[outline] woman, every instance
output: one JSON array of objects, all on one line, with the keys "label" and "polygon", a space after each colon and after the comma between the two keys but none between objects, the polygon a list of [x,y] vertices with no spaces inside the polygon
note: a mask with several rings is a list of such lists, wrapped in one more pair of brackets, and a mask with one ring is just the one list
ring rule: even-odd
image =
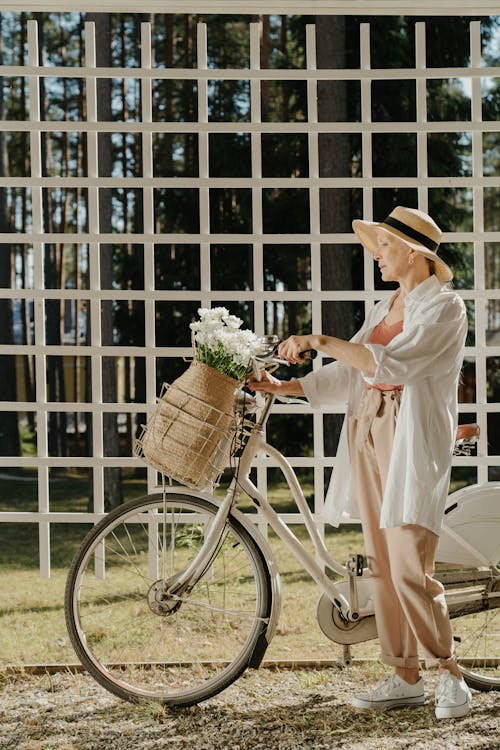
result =
[{"label": "woman", "polygon": [[457,418],[457,389],[467,328],[465,304],[447,285],[453,273],[436,253],[442,235],[439,228],[427,213],[399,206],[382,223],[354,220],[353,228],[365,248],[374,255],[384,281],[398,281],[399,287],[392,297],[375,305],[359,332],[349,341],[322,335],[292,336],[280,345],[279,355],[293,363],[301,363],[304,350],[315,349],[338,360],[295,381],[280,381],[266,372],[262,381],[251,384],[255,390],[286,395],[305,395],[314,409],[348,402],[336,460],[336,466],[325,504],[328,521],[335,526],[350,514],[361,518],[383,663],[393,666],[396,673],[380,681],[372,691],[352,698],[355,708],[380,709],[424,703],[423,682],[419,673],[418,642],[425,653],[427,664],[437,664],[442,672],[436,691],[435,708],[437,719],[467,715],[472,696],[460,673],[454,659],[452,634],[442,584],[433,578],[436,551],[448,488]]}]

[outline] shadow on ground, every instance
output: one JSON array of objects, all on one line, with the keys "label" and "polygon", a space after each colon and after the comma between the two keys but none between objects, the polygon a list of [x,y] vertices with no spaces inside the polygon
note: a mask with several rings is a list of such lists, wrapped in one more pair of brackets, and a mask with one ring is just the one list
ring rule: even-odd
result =
[{"label": "shadow on ground", "polygon": [[341,748],[352,750],[380,750],[398,748],[453,750],[498,750],[500,746],[499,693],[474,693],[474,710],[469,716],[458,720],[439,722],[435,719],[432,705],[435,677],[432,672],[425,675],[427,704],[415,709],[402,709],[376,714],[356,711],[349,705],[350,695],[378,677],[381,668],[354,666],[342,671],[334,670],[273,672],[266,670],[247,673],[234,685],[212,700],[195,707],[172,710],[147,702],[136,705],[120,701],[102,689],[87,675],[62,674],[5,678],[0,691],[0,750],[116,750],[195,747],[199,750],[288,750],[303,748],[318,750]]}]

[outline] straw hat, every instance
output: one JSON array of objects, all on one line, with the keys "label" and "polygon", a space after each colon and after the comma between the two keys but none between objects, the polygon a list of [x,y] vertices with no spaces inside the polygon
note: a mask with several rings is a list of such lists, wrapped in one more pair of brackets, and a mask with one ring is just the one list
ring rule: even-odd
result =
[{"label": "straw hat", "polygon": [[436,276],[443,283],[450,281],[453,277],[453,273],[447,264],[439,258],[436,252],[441,240],[442,232],[432,218],[427,214],[416,209],[397,206],[382,223],[362,220],[354,220],[352,224],[354,230],[364,247],[372,253],[376,253],[378,249],[377,236],[378,231],[382,230],[404,241],[406,245],[432,261],[436,264]]}]

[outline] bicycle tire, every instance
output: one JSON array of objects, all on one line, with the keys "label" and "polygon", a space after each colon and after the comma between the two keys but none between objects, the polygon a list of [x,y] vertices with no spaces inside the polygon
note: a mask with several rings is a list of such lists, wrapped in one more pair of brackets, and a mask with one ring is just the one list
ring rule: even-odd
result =
[{"label": "bicycle tire", "polygon": [[[500,523],[498,503],[499,483],[485,483],[465,487],[451,494],[448,498],[445,513],[446,526],[466,543],[461,545],[444,533],[439,542],[437,557],[444,565],[451,564],[451,577],[462,578],[462,585],[452,582],[449,598],[449,608],[453,633],[456,640],[455,648],[458,665],[467,683],[473,688],[484,691],[500,690]],[[478,551],[487,565],[476,567],[478,563],[474,550]],[[470,611],[483,607],[482,611]]]},{"label": "bicycle tire", "polygon": [[[451,625],[455,641],[455,649],[457,664],[465,680],[470,687],[482,691],[500,690],[500,607],[496,606],[472,613],[465,609],[462,613],[455,611],[452,615]],[[496,590],[500,592],[500,580]]]},{"label": "bicycle tire", "polygon": [[122,699],[134,702],[150,700],[174,707],[189,706],[208,699],[223,690],[238,678],[266,646],[265,635],[272,602],[272,591],[269,570],[262,552],[250,534],[238,520],[230,516],[226,524],[224,541],[209,568],[188,596],[175,604],[173,614],[154,614],[150,605],[157,606],[152,594],[159,563],[167,552],[168,578],[184,569],[202,545],[204,535],[218,508],[216,504],[193,495],[167,492],[164,499],[161,493],[138,498],[112,511],[91,530],[82,542],[69,571],[65,594],[65,613],[68,632],[75,651],[83,665],[99,684]]}]

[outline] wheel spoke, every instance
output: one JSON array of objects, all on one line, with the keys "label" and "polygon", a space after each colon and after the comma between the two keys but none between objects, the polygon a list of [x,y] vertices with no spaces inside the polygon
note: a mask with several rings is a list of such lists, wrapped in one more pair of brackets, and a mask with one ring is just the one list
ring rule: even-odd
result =
[{"label": "wheel spoke", "polygon": [[216,612],[222,613],[228,616],[254,621],[256,620],[267,623],[269,622],[269,618],[264,618],[256,617],[255,613],[242,611],[240,612],[235,611],[205,603],[195,599],[172,596],[173,599],[182,603]]},{"label": "wheel spoke", "polygon": [[[151,697],[175,706],[189,705],[214,695],[233,681],[244,669],[265,626],[269,623],[270,599],[269,576],[251,536],[240,523],[231,518],[210,567],[190,593],[161,601],[161,582],[180,573],[190,565],[201,548],[218,509],[216,504],[193,496],[167,493],[131,502],[112,514],[112,518],[97,525],[88,535],[70,573],[66,596],[67,621],[71,638],[79,657],[90,672],[102,685],[123,698]],[[105,550],[105,576],[101,579],[94,575],[92,551],[101,544]],[[151,544],[155,545],[162,559],[158,569],[161,577],[156,587],[148,571],[154,572]],[[159,662],[169,666],[161,668],[125,668],[119,665],[153,665]],[[168,605],[172,611],[168,613],[163,608]]]},{"label": "wheel spoke", "polygon": [[455,629],[460,638],[456,651],[458,663],[470,685],[478,689],[500,689],[500,609],[487,609],[473,613],[465,613],[457,616]]},{"label": "wheel spoke", "polygon": [[126,562],[130,567],[134,569],[137,575],[145,581],[147,582],[151,580],[149,577],[142,573],[137,564],[133,561],[123,545],[116,535],[113,530],[111,533],[113,537],[123,551],[123,553],[120,553],[116,550],[111,547],[110,552]]}]

